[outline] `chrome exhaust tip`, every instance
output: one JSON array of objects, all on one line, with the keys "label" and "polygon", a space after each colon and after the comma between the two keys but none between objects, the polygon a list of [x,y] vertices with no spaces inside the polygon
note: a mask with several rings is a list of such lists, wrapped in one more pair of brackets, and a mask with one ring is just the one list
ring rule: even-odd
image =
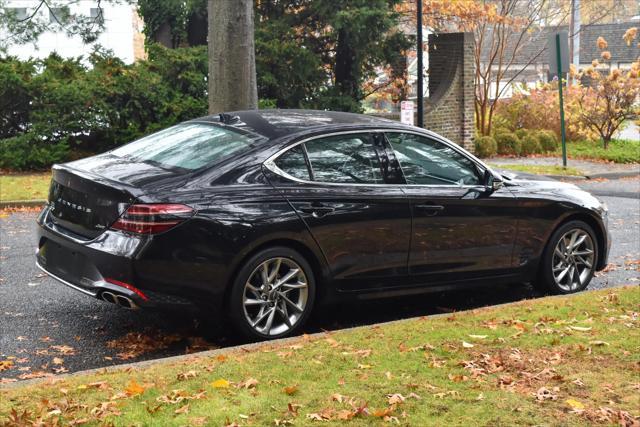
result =
[{"label": "chrome exhaust tip", "polygon": [[116,300],[117,304],[125,308],[132,309],[136,309],[137,305],[129,298],[125,296],[121,295],[116,295]]},{"label": "chrome exhaust tip", "polygon": [[107,291],[103,291],[101,295],[101,299],[107,302],[114,304],[118,304],[116,297],[116,295],[111,292]]}]

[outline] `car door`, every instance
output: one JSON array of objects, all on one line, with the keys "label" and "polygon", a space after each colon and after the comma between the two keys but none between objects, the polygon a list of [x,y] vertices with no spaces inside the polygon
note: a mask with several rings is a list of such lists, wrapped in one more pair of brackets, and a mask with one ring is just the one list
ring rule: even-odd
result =
[{"label": "car door", "polygon": [[399,162],[405,181],[402,187],[410,202],[413,216],[409,263],[409,271],[414,280],[429,284],[508,274],[513,266],[513,249],[517,228],[517,206],[515,196],[505,187],[495,191],[489,191],[484,184],[484,169],[480,165],[449,143],[421,134],[405,132],[387,132],[386,136],[395,160]]},{"label": "car door", "polygon": [[392,287],[407,276],[407,261],[411,231],[411,210],[407,199],[401,187],[386,184],[398,182],[400,175],[399,169],[391,170],[383,135],[359,131],[312,138],[295,144],[264,164],[277,176],[270,178],[273,185],[279,189],[307,226],[324,254],[338,289],[347,290],[368,290]]}]

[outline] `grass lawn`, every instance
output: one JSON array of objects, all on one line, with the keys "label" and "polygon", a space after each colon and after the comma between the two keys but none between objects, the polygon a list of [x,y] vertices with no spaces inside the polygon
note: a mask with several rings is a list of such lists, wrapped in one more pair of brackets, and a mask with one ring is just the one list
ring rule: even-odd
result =
[{"label": "grass lawn", "polygon": [[0,175],[0,201],[26,200],[47,199],[51,177],[49,172],[44,173],[4,174]]},{"label": "grass lawn", "polygon": [[[440,318],[422,318],[311,337],[303,336],[281,344],[266,343],[260,347],[155,364],[151,366],[52,379],[34,384],[0,389],[0,424],[20,425],[39,422],[49,425],[253,425],[364,425],[391,423],[420,426],[463,425],[632,425],[640,413],[640,288],[625,288],[587,292],[568,298],[544,298],[506,306],[448,315]],[[3,360],[0,369],[13,369],[10,358]]]},{"label": "grass lawn", "polygon": [[[640,141],[626,140],[612,140],[607,150],[604,149],[602,142],[596,141],[585,141],[567,142],[567,149],[569,157],[577,159],[603,160],[618,163],[640,163]],[[561,156],[561,148],[557,148],[556,155]]]},{"label": "grass lawn", "polygon": [[585,175],[579,170],[574,168],[568,167],[566,169],[561,166],[553,165],[531,165],[509,164],[492,165],[491,166],[498,169],[505,169],[529,173],[531,174],[550,175],[575,176],[580,176]]}]

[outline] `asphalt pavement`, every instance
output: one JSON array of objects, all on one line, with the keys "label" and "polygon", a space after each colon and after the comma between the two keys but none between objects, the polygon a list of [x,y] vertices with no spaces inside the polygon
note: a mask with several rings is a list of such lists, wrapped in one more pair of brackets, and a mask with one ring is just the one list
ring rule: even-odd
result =
[{"label": "asphalt pavement", "polygon": [[[0,364],[0,383],[173,355],[238,344],[237,338],[222,326],[217,327],[184,313],[163,313],[126,310],[83,295],[42,274],[35,266],[35,212],[0,215],[0,362],[10,360],[10,364]],[[375,323],[391,320],[473,308],[536,297],[536,293],[528,285],[515,284],[498,287],[477,289],[343,305],[329,309],[316,310],[306,332],[314,332]],[[640,283],[640,275],[637,262],[640,258],[640,178],[605,181],[586,181],[579,184],[595,194],[608,204],[610,211],[610,226],[613,237],[609,268],[594,278],[589,289],[598,289]]]}]

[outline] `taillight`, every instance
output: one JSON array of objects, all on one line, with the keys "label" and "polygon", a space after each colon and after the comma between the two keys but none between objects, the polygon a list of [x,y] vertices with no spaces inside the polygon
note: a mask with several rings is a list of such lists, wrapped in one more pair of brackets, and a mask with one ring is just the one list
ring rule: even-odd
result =
[{"label": "taillight", "polygon": [[194,214],[194,210],[187,206],[179,204],[132,204],[110,228],[120,230],[141,234],[157,234],[169,230],[190,217]]}]

